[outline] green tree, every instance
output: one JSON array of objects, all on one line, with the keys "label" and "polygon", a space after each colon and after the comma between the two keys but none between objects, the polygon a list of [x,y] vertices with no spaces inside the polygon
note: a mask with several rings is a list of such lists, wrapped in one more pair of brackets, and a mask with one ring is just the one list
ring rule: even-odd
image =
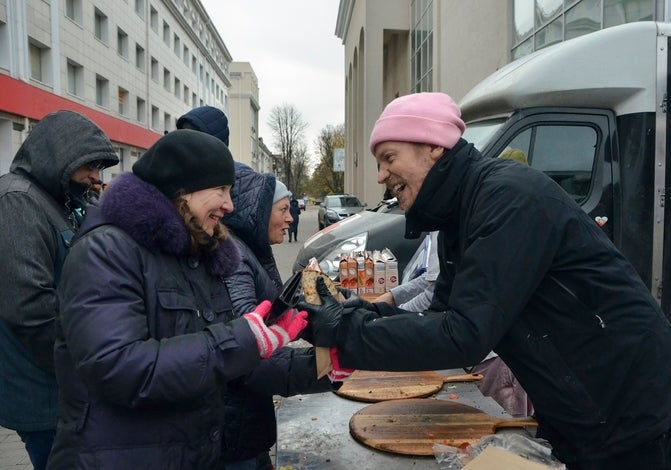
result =
[{"label": "green tree", "polygon": [[283,174],[283,181],[292,192],[297,190],[297,181],[294,172],[295,169],[300,171],[301,165],[297,162],[302,158],[307,158],[305,148],[304,139],[305,137],[304,132],[308,125],[303,119],[301,114],[294,105],[288,104],[283,104],[278,106],[273,107],[268,120],[268,124],[272,132],[275,144],[279,148],[281,169]]},{"label": "green tree", "polygon": [[345,133],[344,124],[338,125],[328,125],[320,131],[315,143],[319,154],[319,162],[313,174],[311,181],[310,190],[315,196],[320,197],[326,194],[338,194],[344,192],[344,172],[333,172],[334,150],[338,148],[344,148],[345,144]]}]

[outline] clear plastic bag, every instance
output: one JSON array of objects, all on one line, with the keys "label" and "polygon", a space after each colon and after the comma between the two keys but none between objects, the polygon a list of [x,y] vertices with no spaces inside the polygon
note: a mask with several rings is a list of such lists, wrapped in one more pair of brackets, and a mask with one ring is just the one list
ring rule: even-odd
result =
[{"label": "clear plastic bag", "polygon": [[553,469],[562,470],[566,468],[564,464],[555,459],[551,454],[551,448],[546,440],[531,438],[521,434],[504,432],[485,436],[475,443],[467,447],[465,451],[454,447],[438,444],[434,444],[434,455],[442,470],[459,470],[478,455],[487,447],[491,445],[521,456],[531,461],[541,463]]}]

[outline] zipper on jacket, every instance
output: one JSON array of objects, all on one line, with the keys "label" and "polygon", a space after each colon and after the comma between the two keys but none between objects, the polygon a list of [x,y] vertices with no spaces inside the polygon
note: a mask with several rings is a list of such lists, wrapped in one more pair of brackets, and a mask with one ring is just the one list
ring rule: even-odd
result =
[{"label": "zipper on jacket", "polygon": [[[578,302],[584,305],[577,295],[570,289],[565,285],[559,281],[555,276],[549,275],[550,279],[552,280],[563,290]],[[602,329],[606,328],[606,324],[603,320],[598,314],[595,313],[593,314],[597,320],[599,325]]]}]

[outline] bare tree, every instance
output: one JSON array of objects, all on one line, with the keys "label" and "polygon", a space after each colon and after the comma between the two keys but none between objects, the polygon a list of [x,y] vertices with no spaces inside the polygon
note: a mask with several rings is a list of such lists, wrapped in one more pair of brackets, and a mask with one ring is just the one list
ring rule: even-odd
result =
[{"label": "bare tree", "polygon": [[334,156],[334,149],[345,147],[345,135],[344,124],[338,125],[328,125],[322,129],[316,141],[316,145],[320,156],[320,161],[317,166],[313,175],[311,183],[311,190],[318,196],[322,196],[326,194],[338,194],[344,192],[344,172],[333,172]]},{"label": "bare tree", "polygon": [[268,120],[268,124],[272,131],[275,143],[279,149],[284,182],[290,190],[296,191],[296,179],[294,173],[294,167],[293,163],[302,148],[305,157],[304,132],[308,125],[303,119],[301,113],[296,109],[294,105],[286,104],[273,107]]},{"label": "bare tree", "polygon": [[294,150],[292,165],[293,186],[288,188],[298,197],[299,197],[306,192],[310,162],[307,147],[301,142]]}]

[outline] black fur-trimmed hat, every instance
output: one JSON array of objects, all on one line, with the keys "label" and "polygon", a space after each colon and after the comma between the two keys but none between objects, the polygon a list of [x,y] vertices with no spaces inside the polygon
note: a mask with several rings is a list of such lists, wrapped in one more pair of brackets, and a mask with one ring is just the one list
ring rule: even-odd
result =
[{"label": "black fur-trimmed hat", "polygon": [[155,186],[171,200],[175,198],[179,192],[189,193],[205,189],[233,185],[235,180],[234,162],[228,147],[219,139],[203,132],[183,129],[171,132],[165,135],[152,145],[132,167],[133,173],[145,181]]}]

